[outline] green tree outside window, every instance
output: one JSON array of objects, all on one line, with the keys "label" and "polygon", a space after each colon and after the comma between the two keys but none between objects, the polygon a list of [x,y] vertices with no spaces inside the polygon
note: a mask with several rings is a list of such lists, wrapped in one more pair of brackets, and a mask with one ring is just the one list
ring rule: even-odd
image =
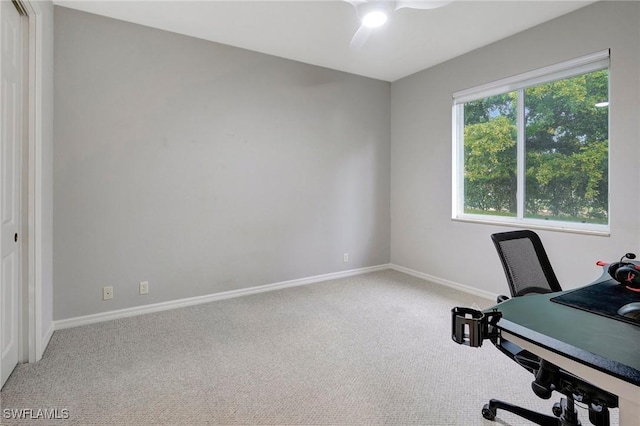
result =
[{"label": "green tree outside window", "polygon": [[[608,70],[605,69],[470,102],[464,103],[464,213],[471,214],[514,216],[518,215],[517,152],[519,127],[524,130],[520,139],[524,145],[524,218],[608,225],[608,107],[601,103],[608,100]],[[523,124],[518,127],[518,102],[523,102]]]}]

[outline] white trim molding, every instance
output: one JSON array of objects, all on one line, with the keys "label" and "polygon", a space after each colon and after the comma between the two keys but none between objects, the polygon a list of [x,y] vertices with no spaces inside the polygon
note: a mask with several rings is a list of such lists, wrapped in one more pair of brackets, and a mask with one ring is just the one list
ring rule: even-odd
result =
[{"label": "white trim molding", "polygon": [[470,294],[490,300],[494,302],[499,295],[469,286],[451,281],[401,266],[394,264],[390,264],[390,269],[391,269],[431,282],[448,287]]},{"label": "white trim molding", "polygon": [[569,78],[577,75],[607,68],[609,67],[610,49],[604,50],[527,72],[453,93],[454,104],[461,104],[488,97],[509,92],[527,87],[535,86],[557,80]]},{"label": "white trim molding", "polygon": [[27,274],[25,278],[27,289],[22,306],[27,310],[26,323],[22,325],[23,335],[27,340],[25,359],[29,362],[35,362],[41,359],[51,334],[47,334],[43,343],[42,326],[42,302],[41,298],[42,286],[42,236],[41,232],[42,222],[41,202],[42,196],[42,166],[41,162],[42,148],[42,59],[43,27],[41,11],[37,1],[29,0],[15,0],[26,16],[28,29],[27,68],[27,80],[28,92],[26,97],[27,107],[27,142],[28,158],[26,166],[28,179],[26,183],[28,196],[27,207],[24,217],[27,221],[28,234],[27,239],[27,259],[22,260],[28,262]]},{"label": "white trim molding", "polygon": [[390,269],[390,264],[381,265],[337,272],[303,278],[258,286],[194,297],[134,307],[60,320],[54,322],[54,329],[58,330],[96,323],[157,312],[197,305],[210,302],[255,294],[310,284],[368,273]]},{"label": "white trim molding", "polygon": [[51,339],[55,330],[55,325],[52,321],[47,330],[47,331],[42,338],[40,342],[42,352],[40,352],[40,358],[37,360],[41,359],[41,358]]},{"label": "white trim molding", "polygon": [[489,292],[393,264],[384,264],[380,265],[325,274],[264,285],[188,298],[110,311],[55,321],[44,340],[44,348],[48,342],[54,330],[59,330],[97,323],[191,306],[222,300],[316,283],[374,272],[386,270],[393,270],[470,294],[493,301],[496,300],[497,295]]}]

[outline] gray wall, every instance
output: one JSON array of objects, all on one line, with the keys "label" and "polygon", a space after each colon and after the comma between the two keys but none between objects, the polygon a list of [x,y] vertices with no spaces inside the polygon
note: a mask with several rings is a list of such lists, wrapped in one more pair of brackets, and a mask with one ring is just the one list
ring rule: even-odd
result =
[{"label": "gray wall", "polygon": [[[572,288],[598,277],[595,259],[611,260],[630,250],[640,251],[640,127],[640,53],[640,5],[635,2],[600,2],[398,81],[389,84],[56,7],[53,278],[55,282],[54,319],[61,319],[391,262],[424,273],[495,293],[505,293],[504,276],[488,235],[511,228],[451,221],[451,96],[453,92],[611,47],[611,193],[611,237],[539,231],[564,288]],[[102,303],[101,288],[113,284],[116,299]],[[137,283],[143,279],[151,282],[151,294],[138,296]],[[351,263],[342,263],[343,252],[350,252]]]},{"label": "gray wall", "polygon": [[639,144],[640,89],[639,85],[640,5],[636,2],[600,2],[398,81],[392,84],[391,236],[392,263],[441,278],[495,293],[505,293],[507,288],[500,264],[490,239],[490,233],[511,230],[505,227],[451,221],[452,129],[452,93],[464,89],[611,47],[610,90],[610,191],[611,237],[606,237],[539,231],[560,281],[565,288],[572,288],[589,282],[599,276],[600,270],[593,265],[597,259],[615,260],[628,251],[640,251],[639,207],[640,189]]},{"label": "gray wall", "polygon": [[[55,103],[53,276],[55,281],[54,316],[56,320],[147,304],[226,291],[390,262],[390,84],[66,9],[55,6]],[[102,302],[102,286],[114,285],[114,300]],[[138,296],[138,281],[150,281],[150,295]],[[350,253],[350,263],[343,263],[344,252]]]}]

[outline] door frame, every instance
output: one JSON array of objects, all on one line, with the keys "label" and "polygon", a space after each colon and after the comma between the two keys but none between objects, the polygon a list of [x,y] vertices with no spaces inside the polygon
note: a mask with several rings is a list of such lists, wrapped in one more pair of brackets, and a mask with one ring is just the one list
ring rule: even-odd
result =
[{"label": "door frame", "polygon": [[27,199],[22,201],[22,229],[27,238],[22,240],[26,247],[22,251],[23,272],[21,297],[20,332],[21,341],[19,359],[24,362],[35,362],[40,360],[53,331],[50,326],[46,336],[42,335],[42,193],[42,95],[43,31],[42,12],[36,1],[28,0],[12,0],[27,18],[27,67],[25,74],[27,85],[24,113],[27,120],[26,133],[23,138],[28,157],[23,165],[23,187],[23,194],[27,194]]}]

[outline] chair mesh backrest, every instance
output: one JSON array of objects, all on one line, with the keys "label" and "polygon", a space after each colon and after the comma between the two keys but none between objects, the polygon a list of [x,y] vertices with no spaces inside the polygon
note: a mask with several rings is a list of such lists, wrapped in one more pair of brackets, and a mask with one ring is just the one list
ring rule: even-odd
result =
[{"label": "chair mesh backrest", "polygon": [[515,297],[530,293],[544,293],[562,291],[539,237],[533,231],[514,231],[503,233],[493,234],[492,238],[501,260],[510,288],[511,296]]}]

